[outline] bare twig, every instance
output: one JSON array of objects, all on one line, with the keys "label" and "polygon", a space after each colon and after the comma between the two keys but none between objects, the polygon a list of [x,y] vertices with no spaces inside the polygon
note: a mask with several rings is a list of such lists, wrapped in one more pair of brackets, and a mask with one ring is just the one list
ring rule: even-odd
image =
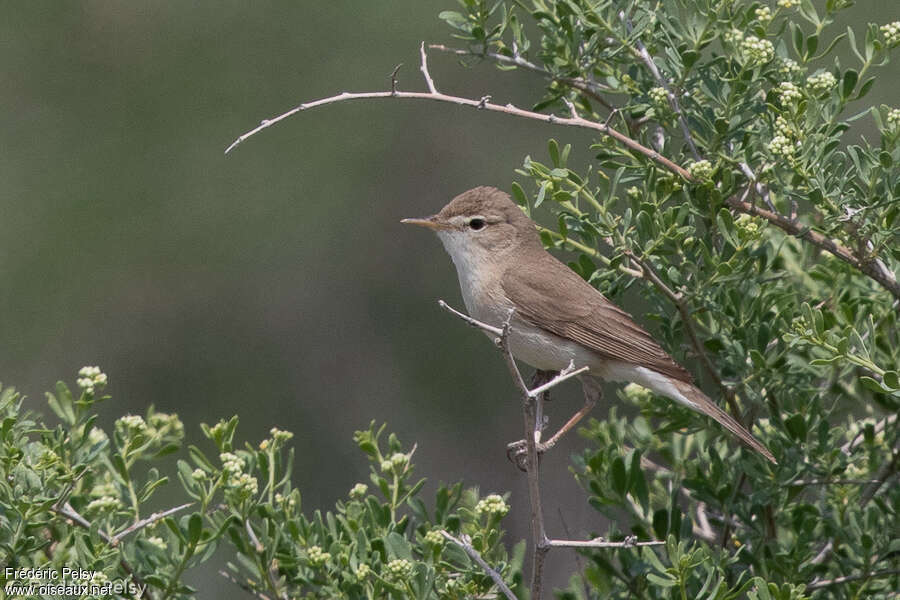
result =
[{"label": "bare twig", "polygon": [[[275,578],[275,570],[273,564],[265,565],[266,578],[272,593],[282,600],[288,600],[288,596],[286,592],[279,594],[277,582]],[[265,550],[265,546],[260,541],[253,530],[249,520],[244,520],[245,529],[258,554],[262,554]]]},{"label": "bare twig", "polygon": [[806,590],[816,590],[831,586],[859,580],[864,580],[900,574],[900,569],[887,569],[873,572],[846,576],[825,580],[816,580],[806,585]]},{"label": "bare twig", "polygon": [[348,93],[348,92],[302,104],[280,115],[262,121],[260,125],[238,137],[225,151],[226,154],[244,141],[262,131],[302,111],[334,103],[356,100],[367,100],[389,98],[396,98],[444,102],[549,123],[598,131],[613,138],[628,148],[640,154],[665,169],[677,174],[687,180],[692,180],[690,174],[677,164],[607,125],[580,118],[567,118],[534,112],[518,108],[511,104],[499,105],[486,101],[486,96],[478,100],[444,94],[436,91],[433,81],[428,71],[424,46],[420,46],[420,53],[423,59],[420,69],[425,76],[429,92],[407,92],[397,91],[394,87],[391,91]]},{"label": "bare twig", "polygon": [[428,48],[442,52],[462,56],[468,56],[485,58],[501,64],[519,67],[543,76],[549,79],[576,89],[595,100],[610,112],[616,110],[600,93],[615,93],[613,89],[598,83],[581,78],[565,77],[555,75],[546,69],[525,59],[517,53],[512,57],[489,51],[481,53],[450,47],[440,44],[429,44]]},{"label": "bare twig", "polygon": [[218,574],[232,583],[260,600],[271,600],[269,597],[258,590],[247,584],[238,580],[236,577],[224,570],[219,570]]},{"label": "bare twig", "polygon": [[458,539],[445,530],[439,532],[448,540],[456,544],[480,566],[491,578],[494,581],[498,588],[508,600],[517,600],[517,598],[503,580],[502,576],[488,564],[474,548],[471,544],[471,540],[469,536],[462,534]]},{"label": "bare twig", "polygon": [[608,541],[601,537],[583,541],[575,540],[559,540],[552,539],[547,541],[551,547],[595,548],[628,548],[663,545],[667,542],[658,540],[638,542],[636,536],[628,536],[622,541],[616,542]]},{"label": "bare twig", "polygon": [[[61,506],[55,505],[50,509],[56,513],[82,528],[91,531],[92,527],[91,523],[77,512],[67,501]],[[135,583],[144,590],[143,594],[139,596],[134,596],[135,600],[142,598],[153,600],[149,587],[136,573],[124,558],[120,558],[120,566],[132,579]],[[111,546],[115,546],[111,537],[101,530],[97,529],[97,535]]]},{"label": "bare twig", "polygon": [[868,484],[861,494],[860,499],[861,505],[865,506],[877,493],[880,488],[890,479],[897,474],[898,468],[900,465],[900,449],[895,448],[891,460],[887,462],[876,472],[874,481]]},{"label": "bare twig", "polygon": [[[646,47],[640,39],[636,39],[635,44],[638,54],[645,65],[659,84],[666,92],[671,107],[676,116],[685,139],[695,160],[699,161],[701,157],[681,108],[677,95],[674,93],[666,80],[662,75]],[[628,33],[631,34],[633,30],[633,25],[622,10],[618,15],[625,25]]]},{"label": "bare twig", "polygon": [[456,316],[471,326],[475,327],[499,337],[503,335],[503,330],[485,323],[477,320],[451,307],[444,300],[438,300],[438,306]]},{"label": "bare twig", "polygon": [[876,483],[881,483],[878,479],[814,479],[810,480],[797,480],[786,484],[792,487],[801,487],[823,485],[862,485]]},{"label": "bare twig", "polygon": [[584,366],[580,368],[576,369],[573,362],[571,360],[569,365],[555,377],[548,382],[532,389],[528,391],[529,395],[535,398],[555,386],[567,380],[582,374],[589,370],[589,366]]},{"label": "bare twig", "polygon": [[420,45],[420,62],[421,60],[420,68],[429,90],[433,94],[437,94],[439,93],[429,72],[427,64],[427,55],[425,49],[425,44],[423,40]]},{"label": "bare twig", "polygon": [[[841,451],[847,455],[851,454],[854,449],[863,441],[865,429],[860,427],[860,431],[848,442],[841,447]],[[876,435],[884,431],[887,426],[892,426],[898,419],[898,414],[890,414],[873,425],[873,434]]]},{"label": "bare twig", "polygon": [[876,260],[869,258],[861,259],[851,250],[838,241],[784,216],[775,212],[761,208],[735,197],[727,198],[725,203],[734,210],[753,216],[761,217],[771,224],[794,236],[802,239],[826,251],[860,271],[878,283],[892,294],[896,298],[900,301],[900,285],[893,273],[885,269],[880,268]]},{"label": "bare twig", "polygon": [[390,77],[391,81],[391,91],[394,95],[397,91],[398,79],[398,75],[400,68],[404,65],[401,63],[396,66],[392,72]]},{"label": "bare twig", "polygon": [[121,539],[134,532],[151,525],[164,518],[192,506],[193,503],[187,503],[166,510],[154,513],[148,517],[140,520],[110,538],[109,543],[114,546],[118,544]]},{"label": "bare twig", "polygon": [[[775,213],[778,212],[772,202],[768,188],[760,182],[751,168],[748,163],[742,161],[739,165],[740,169],[752,184],[752,188],[755,190],[756,194],[762,198],[770,210]],[[741,199],[744,201],[751,188],[749,185],[745,191]]]}]

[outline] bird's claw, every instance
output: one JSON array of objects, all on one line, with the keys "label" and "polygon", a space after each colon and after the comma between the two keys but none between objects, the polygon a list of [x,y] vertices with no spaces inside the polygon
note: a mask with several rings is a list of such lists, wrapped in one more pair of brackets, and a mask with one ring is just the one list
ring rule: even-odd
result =
[{"label": "bird's claw", "polygon": [[[527,442],[523,439],[507,444],[507,450],[506,454],[508,459],[516,465],[518,469],[524,472],[528,470],[528,459]],[[552,448],[554,444],[550,443],[535,443],[538,459],[545,452]]]}]

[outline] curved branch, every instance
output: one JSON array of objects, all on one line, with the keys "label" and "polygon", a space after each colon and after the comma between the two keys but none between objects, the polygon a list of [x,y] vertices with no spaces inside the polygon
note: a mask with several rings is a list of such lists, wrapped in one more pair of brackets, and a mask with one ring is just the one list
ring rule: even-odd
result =
[{"label": "curved branch", "polygon": [[780,214],[756,206],[751,203],[732,196],[726,200],[725,204],[737,211],[753,216],[761,217],[771,224],[794,236],[802,239],[826,251],[855,268],[878,283],[892,294],[896,299],[900,301],[900,284],[892,273],[887,269],[881,267],[877,260],[871,259],[861,259],[851,250],[838,241],[828,237]]},{"label": "curved branch", "polygon": [[588,120],[576,115],[567,118],[535,112],[519,108],[511,104],[502,105],[491,103],[489,95],[476,100],[437,92],[428,70],[424,45],[419,47],[422,60],[420,67],[430,91],[426,92],[405,92],[396,90],[396,75],[392,76],[392,90],[382,92],[348,92],[302,104],[280,115],[262,121],[260,125],[240,136],[225,149],[226,154],[247,139],[267,128],[300,112],[325,105],[354,100],[395,99],[428,100],[453,104],[554,124],[592,130],[609,136],[628,148],[638,153],[667,170],[691,182],[691,176],[685,169],[665,157],[605,124]]}]

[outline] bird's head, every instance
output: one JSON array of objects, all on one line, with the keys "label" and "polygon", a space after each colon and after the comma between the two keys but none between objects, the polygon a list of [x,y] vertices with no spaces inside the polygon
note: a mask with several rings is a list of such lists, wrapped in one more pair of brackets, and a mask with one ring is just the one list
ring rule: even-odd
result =
[{"label": "bird's head", "polygon": [[508,253],[521,249],[524,244],[541,246],[533,221],[502,191],[492,187],[476,187],[457,196],[436,214],[430,217],[403,219],[402,223],[422,226],[434,230],[457,265],[463,262],[494,262]]}]

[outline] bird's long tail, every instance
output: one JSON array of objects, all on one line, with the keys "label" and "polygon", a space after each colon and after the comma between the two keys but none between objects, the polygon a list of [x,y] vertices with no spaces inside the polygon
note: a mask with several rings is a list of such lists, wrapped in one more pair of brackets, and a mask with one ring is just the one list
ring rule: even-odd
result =
[{"label": "bird's long tail", "polygon": [[745,428],[730,415],[719,407],[698,388],[688,382],[678,382],[674,385],[687,402],[679,398],[674,399],[701,413],[711,417],[736,436],[748,446],[761,454],[772,463],[778,464],[770,451]]}]

